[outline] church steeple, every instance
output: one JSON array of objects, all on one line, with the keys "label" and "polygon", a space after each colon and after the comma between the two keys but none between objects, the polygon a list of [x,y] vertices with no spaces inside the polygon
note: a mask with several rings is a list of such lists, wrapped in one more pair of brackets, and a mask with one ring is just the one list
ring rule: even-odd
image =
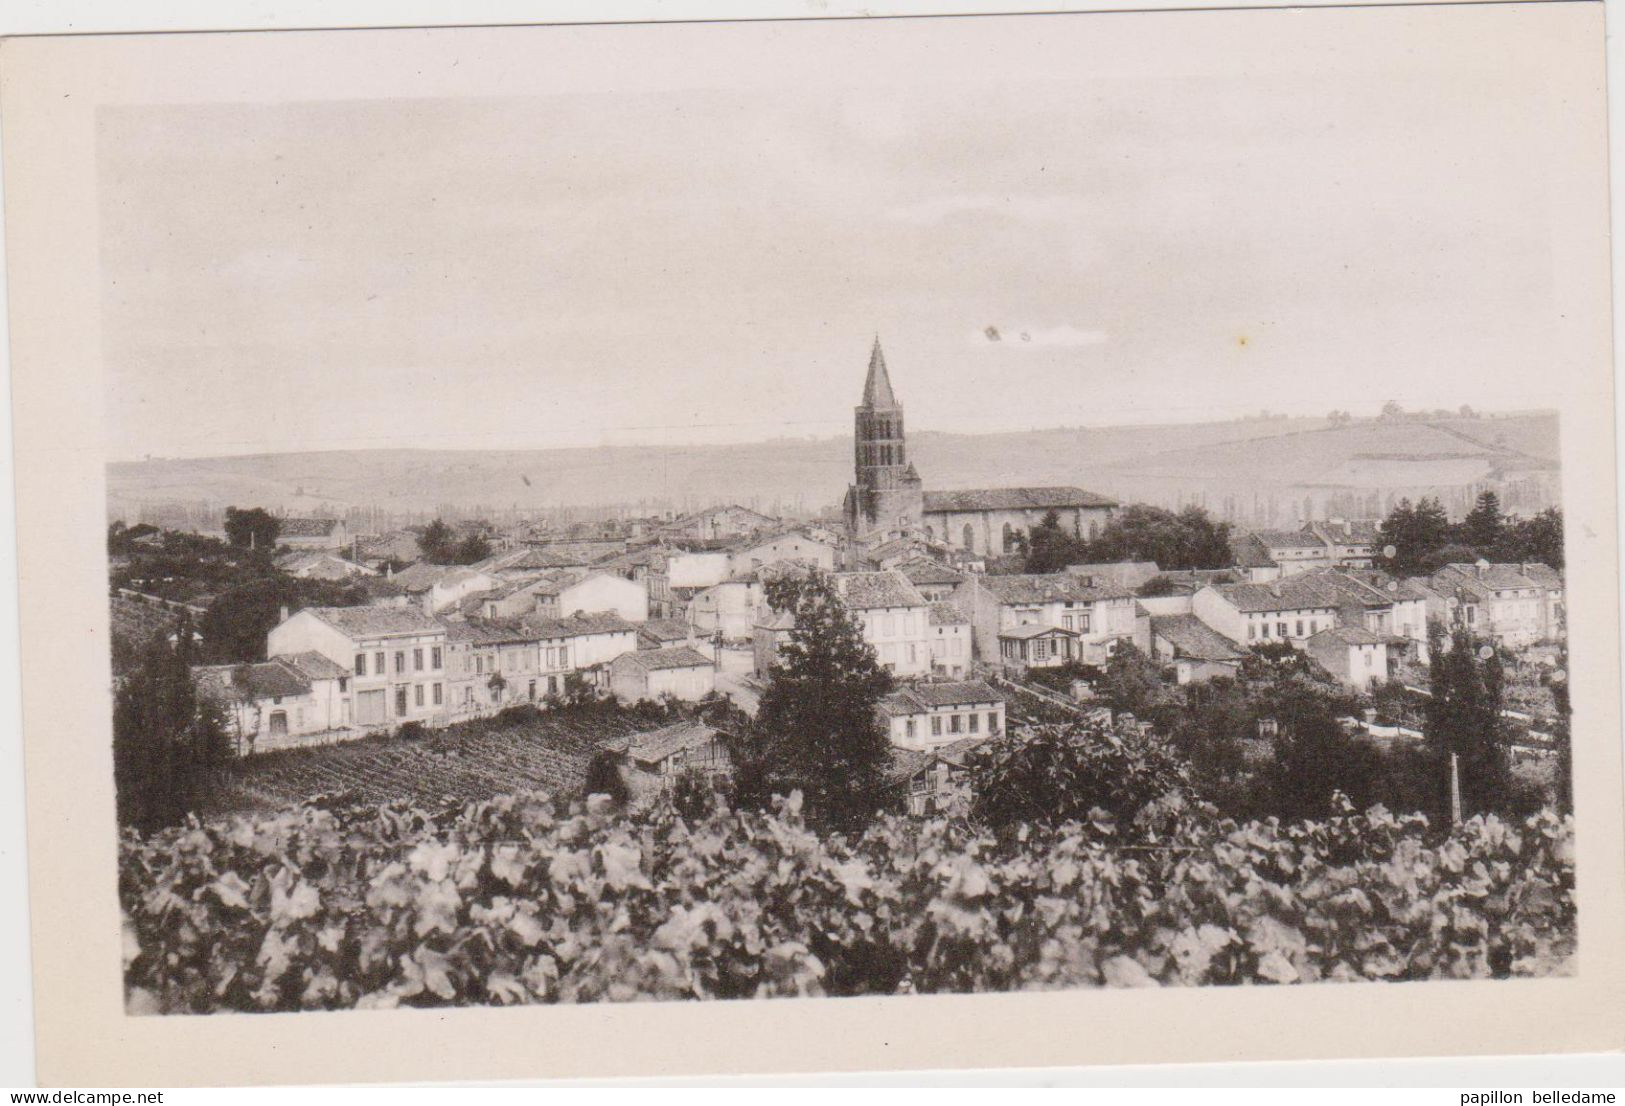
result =
[{"label": "church steeple", "polygon": [[845,510],[852,535],[897,535],[918,529],[924,505],[920,477],[907,459],[903,408],[894,394],[878,334],[873,343],[861,404],[855,409],[854,432],[855,479],[848,492]]},{"label": "church steeple", "polygon": [[880,341],[876,334],[873,344],[863,396],[863,406],[871,408],[894,408],[898,406],[891,385]]}]

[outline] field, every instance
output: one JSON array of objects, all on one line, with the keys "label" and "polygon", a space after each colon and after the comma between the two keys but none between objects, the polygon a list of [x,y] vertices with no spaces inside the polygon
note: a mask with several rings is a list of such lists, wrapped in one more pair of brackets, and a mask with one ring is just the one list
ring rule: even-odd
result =
[{"label": "field", "polygon": [[580,787],[591,754],[607,739],[654,728],[659,724],[628,713],[570,711],[543,716],[537,720],[505,725],[494,719],[465,723],[415,739],[390,736],[369,737],[341,744],[260,754],[232,764],[208,814],[277,810],[318,794],[339,794],[367,805],[404,800],[425,808],[455,805],[531,788],[564,794]]}]

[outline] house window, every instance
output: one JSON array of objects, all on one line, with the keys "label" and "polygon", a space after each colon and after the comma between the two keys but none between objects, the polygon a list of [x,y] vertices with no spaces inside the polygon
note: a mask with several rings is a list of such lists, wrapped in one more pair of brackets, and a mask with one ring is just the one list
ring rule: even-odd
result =
[{"label": "house window", "polygon": [[424,685],[420,684],[414,685],[414,705],[420,708],[425,705],[425,698]]},{"label": "house window", "polygon": [[987,719],[987,730],[989,734],[996,734],[998,731],[998,716],[997,712],[989,712],[986,717]]},{"label": "house window", "polygon": [[1075,629],[1074,620],[1074,616],[1070,614],[1062,616],[1062,626],[1064,629],[1071,630]]},{"label": "house window", "polygon": [[978,733],[979,725],[979,716],[975,713],[971,713],[967,715],[968,721],[968,732],[973,734]]},{"label": "house window", "polygon": [[1284,621],[1282,621],[1277,624],[1278,635],[1284,639],[1288,637],[1288,624]]},{"label": "house window", "polygon": [[394,656],[395,662],[395,674],[401,674],[405,672],[405,655],[404,651],[397,651]]},{"label": "house window", "polygon": [[374,653],[374,663],[373,670],[376,675],[385,675],[387,671],[385,660],[385,653],[381,652]]},{"label": "house window", "polygon": [[1304,637],[1304,621],[1300,619],[1296,621],[1296,636],[1300,637]]},{"label": "house window", "polygon": [[405,687],[401,686],[396,689],[395,696],[395,704],[397,716],[405,716],[407,712],[407,692]]},{"label": "house window", "polygon": [[413,671],[422,671],[424,659],[422,647],[413,649]]},{"label": "house window", "polygon": [[1256,632],[1257,628],[1255,624],[1249,623],[1247,627],[1247,637],[1249,641],[1254,640],[1256,636]]},{"label": "house window", "polygon": [[905,722],[905,736],[910,739],[915,739],[917,727],[915,719],[907,719]]},{"label": "house window", "polygon": [[1268,639],[1271,635],[1271,628],[1269,623],[1266,622],[1261,625],[1261,638]]},{"label": "house window", "polygon": [[338,690],[342,693],[348,691],[348,678],[344,677],[340,677],[338,680]]},{"label": "house window", "polygon": [[949,733],[954,734],[962,733],[963,728],[963,720],[961,715],[957,714],[949,715]]},{"label": "house window", "polygon": [[917,648],[915,644],[911,643],[907,646],[908,663],[913,664],[917,663]]},{"label": "house window", "polygon": [[354,664],[354,668],[356,676],[363,676],[367,674],[367,656],[363,653],[355,655]]},{"label": "house window", "polygon": [[939,736],[943,733],[942,726],[942,717],[939,715],[933,715],[931,718],[931,732],[933,736]]},{"label": "house window", "polygon": [[435,683],[432,688],[433,692],[432,699],[434,705],[439,706],[443,704],[443,685],[439,683]]},{"label": "house window", "polygon": [[441,670],[443,666],[443,656],[441,647],[433,647],[431,653],[431,662],[433,670]]},{"label": "house window", "polygon": [[1088,633],[1091,629],[1091,612],[1085,611],[1080,616],[1079,628],[1081,632]]}]

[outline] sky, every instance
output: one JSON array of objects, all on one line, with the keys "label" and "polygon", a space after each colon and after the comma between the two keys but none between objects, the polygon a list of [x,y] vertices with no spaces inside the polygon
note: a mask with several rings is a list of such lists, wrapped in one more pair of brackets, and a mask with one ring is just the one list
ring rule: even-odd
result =
[{"label": "sky", "polygon": [[[127,105],[101,109],[98,138],[108,452],[111,459],[368,447],[505,448],[759,440],[849,434],[872,339],[879,334],[911,430],[972,431],[1226,418],[1257,411],[1374,413],[1383,404],[1504,409],[1541,406],[1541,369],[1561,318],[1555,295],[1550,224],[1565,202],[1553,171],[1577,140],[1538,51],[1520,50],[1519,23],[1453,38],[1447,22],[1351,39],[1316,13],[1253,13],[1247,46],[1172,63],[1166,36],[1047,16],[1007,33],[972,19],[811,33],[781,27],[752,57],[755,80],[731,80],[720,56],[677,87],[653,87],[604,68],[594,86],[532,94]],[[976,66],[945,46],[975,42]]]}]

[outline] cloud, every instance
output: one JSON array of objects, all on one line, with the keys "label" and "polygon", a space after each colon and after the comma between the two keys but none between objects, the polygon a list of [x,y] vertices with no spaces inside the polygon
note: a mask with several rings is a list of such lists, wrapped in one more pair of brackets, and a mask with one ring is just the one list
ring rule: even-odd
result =
[{"label": "cloud", "polygon": [[1034,327],[995,325],[990,324],[970,336],[971,343],[979,345],[996,344],[1004,347],[1021,350],[1053,348],[1079,348],[1103,344],[1109,336],[1104,331],[1084,329],[1068,325],[1049,327]]}]

